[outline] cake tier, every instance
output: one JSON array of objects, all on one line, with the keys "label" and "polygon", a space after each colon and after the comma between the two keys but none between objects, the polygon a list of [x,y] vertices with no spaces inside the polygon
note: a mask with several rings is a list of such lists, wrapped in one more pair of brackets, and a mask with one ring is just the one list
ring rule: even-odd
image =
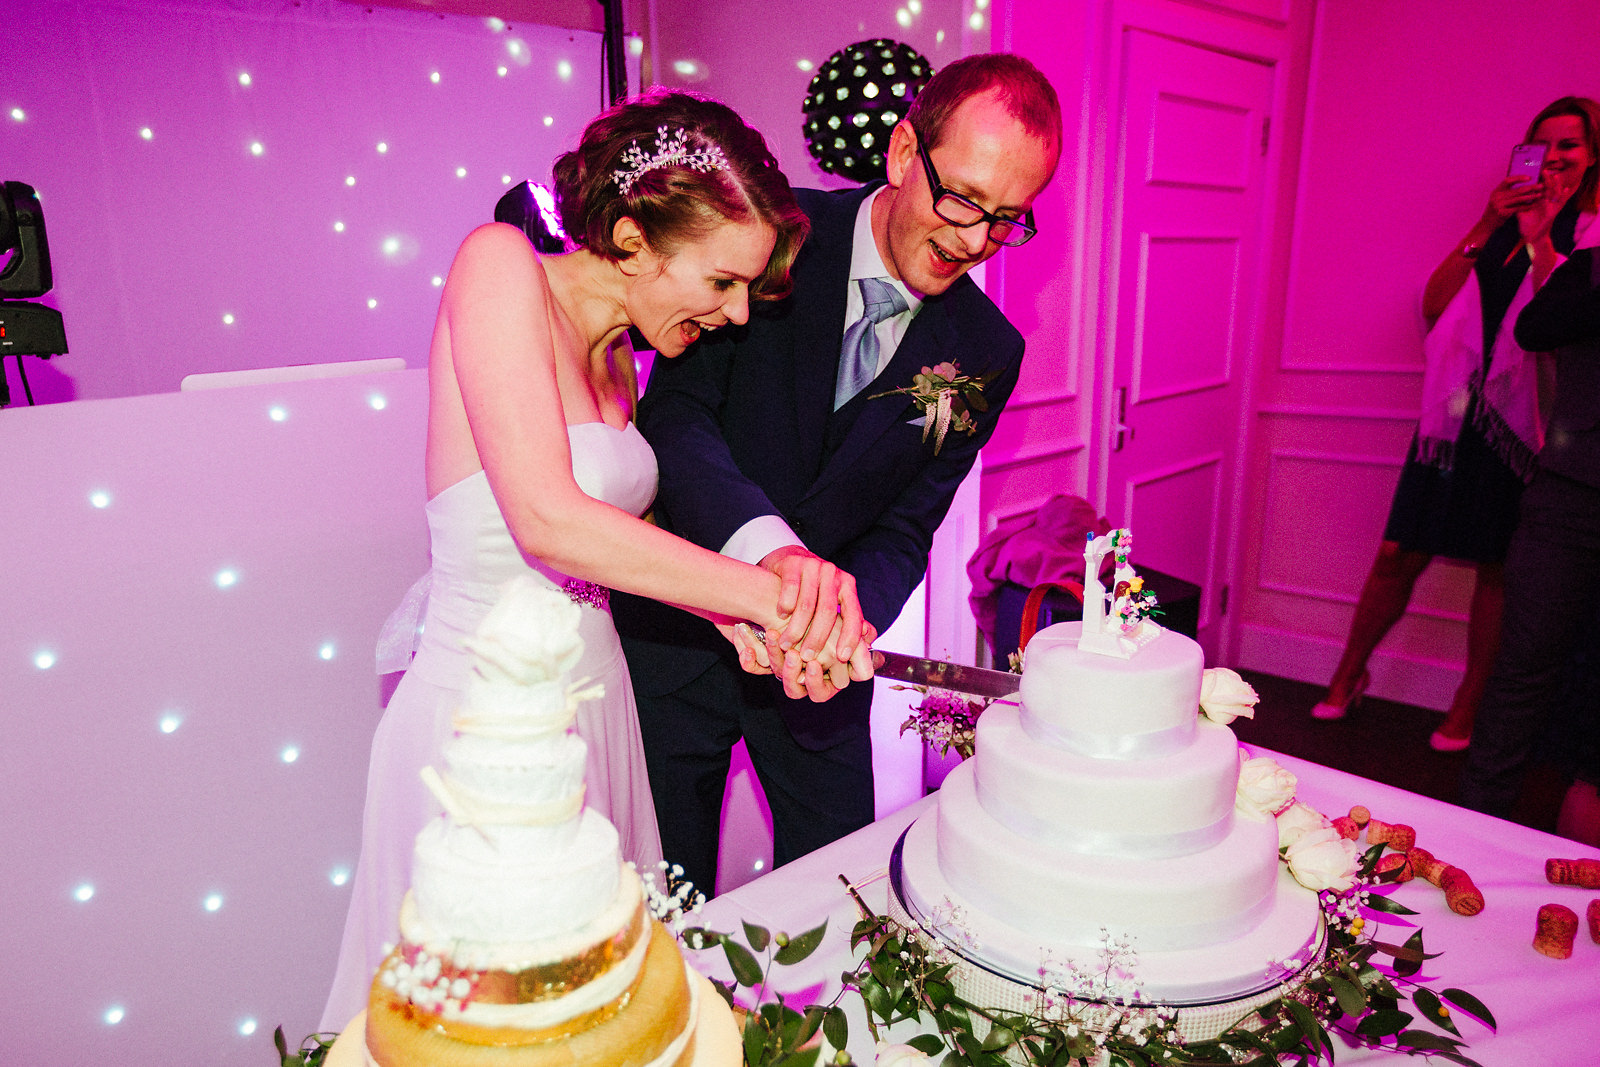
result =
[{"label": "cake tier", "polygon": [[422,1007],[482,1025],[548,1026],[598,1008],[631,986],[643,961],[649,919],[635,874],[628,869],[612,906],[587,925],[554,937],[527,943],[486,943],[439,937],[418,920],[413,895],[408,894],[401,906],[402,941],[380,975],[385,985]]},{"label": "cake tier", "polygon": [[622,920],[594,940],[601,940],[620,927],[640,897],[636,877],[624,888],[617,831],[602,815],[586,808],[578,820],[576,832],[563,848],[552,848],[552,835],[562,827],[461,826],[445,815],[430,822],[418,835],[414,852],[412,891],[420,936],[406,938],[418,942],[474,942],[495,946],[517,946],[569,936],[589,926],[631,896]]},{"label": "cake tier", "polygon": [[[1105,928],[1115,935],[1135,934],[1142,949],[1166,951],[1215,945],[1241,936],[1260,921],[1270,905],[1278,867],[1276,828],[1272,823],[1233,819],[1225,836],[1216,845],[1185,855],[1160,859],[1091,855],[1024,836],[988,813],[978,799],[972,760],[955,767],[943,784],[936,813],[937,866],[946,881],[976,908],[1029,932],[1037,941],[1065,945],[1097,945]],[[1093,829],[1093,819],[1086,816],[1073,822]]]},{"label": "cake tier", "polygon": [[381,1067],[675,1067],[693,1060],[693,1023],[699,985],[689,982],[685,965],[670,934],[658,923],[650,922],[643,965],[631,990],[612,1001],[610,1009],[555,1027],[482,1026],[446,1018],[417,1006],[375,980],[367,1014],[366,1039],[370,1057]]},{"label": "cake tier", "polygon": [[1186,745],[1194,732],[1204,657],[1197,643],[1180,634],[1165,630],[1128,660],[1078,650],[1081,622],[1055,624],[1038,632],[1027,645],[1020,694],[1030,734],[1087,755],[1114,758],[1142,758],[1174,751]]},{"label": "cake tier", "polygon": [[575,734],[565,733],[515,740],[461,733],[444,746],[445,773],[444,780],[454,798],[480,823],[524,823],[552,828],[541,847],[553,852],[567,848],[578,830],[577,816],[582,804],[587,744]]},{"label": "cake tier", "polygon": [[[1323,923],[1317,895],[1296,883],[1285,870],[1266,870],[1265,895],[1249,909],[1254,923],[1238,933],[1202,947],[1159,948],[1159,937],[1172,934],[1171,925],[1156,921],[1141,929],[1077,922],[1094,909],[1083,898],[1121,892],[1111,885],[1083,886],[1100,873],[1101,864],[1074,857],[1077,874],[1023,887],[1015,864],[992,867],[992,883],[1005,891],[972,895],[946,876],[941,864],[944,831],[949,821],[928,814],[913,824],[896,847],[891,864],[891,916],[897,908],[968,961],[953,976],[967,1001],[1006,1010],[1027,1011],[1026,997],[1046,959],[1059,970],[1070,964],[1090,974],[1104,969],[1100,953],[1106,933],[1127,937],[1138,957],[1135,972],[1142,1003],[1199,1005],[1267,994],[1320,955],[1323,947]],[[1146,869],[1145,905],[1157,907],[1151,897],[1162,897],[1173,911],[1213,910],[1204,906],[1210,879],[1189,879],[1190,866],[1173,869],[1180,861],[1162,861]],[[1031,857],[1024,875],[1036,877],[1041,864]],[[941,790],[940,811],[949,801],[950,779]],[[1248,1012],[1249,1004],[1223,1021],[1229,1024]],[[1012,847],[1028,847],[1011,835]],[[1212,930],[1238,924],[1223,922]]]},{"label": "cake tier", "polygon": [[[977,723],[976,754],[972,760],[977,801],[990,816],[1026,839],[1059,850],[1108,856],[1141,857],[1178,856],[1214,846],[1228,835],[1233,816],[1240,752],[1232,730],[1207,720],[1200,721],[1188,744],[1173,753],[1137,761],[1095,758],[1055,746],[1030,732],[1027,717],[1010,705],[995,705],[986,710]],[[959,802],[954,794],[941,800],[941,806],[959,819]]]},{"label": "cake tier", "polygon": [[574,717],[575,707],[569,696],[567,683],[563,680],[526,681],[500,678],[490,679],[474,674],[469,680],[456,720],[458,728],[489,731],[508,736],[532,736],[540,734],[558,734],[565,730]]}]

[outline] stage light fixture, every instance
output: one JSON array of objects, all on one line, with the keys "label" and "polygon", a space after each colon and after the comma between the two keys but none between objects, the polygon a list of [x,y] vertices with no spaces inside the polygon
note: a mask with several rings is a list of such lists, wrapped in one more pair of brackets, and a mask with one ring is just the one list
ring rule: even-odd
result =
[{"label": "stage light fixture", "polygon": [[50,291],[53,282],[42,209],[34,188],[21,182],[7,181],[0,185],[0,408],[10,404],[9,390],[3,372],[4,355],[16,355],[18,371],[30,404],[34,403],[21,357],[31,355],[47,358],[68,352],[61,312],[29,301]]},{"label": "stage light fixture", "polygon": [[561,224],[553,194],[544,186],[527,180],[513,186],[499,199],[494,210],[494,221],[510,224],[522,230],[538,252],[545,254],[558,254],[564,251],[566,234]]}]

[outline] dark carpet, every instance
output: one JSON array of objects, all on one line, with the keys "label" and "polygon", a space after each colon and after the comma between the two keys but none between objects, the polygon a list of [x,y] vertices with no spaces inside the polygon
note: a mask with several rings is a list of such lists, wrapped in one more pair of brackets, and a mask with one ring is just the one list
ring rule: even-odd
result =
[{"label": "dark carpet", "polygon": [[[1430,749],[1428,738],[1444,719],[1439,712],[1368,696],[1341,721],[1313,720],[1309,711],[1324,694],[1323,687],[1250,671],[1239,672],[1262,697],[1254,719],[1237,719],[1231,726],[1241,740],[1451,803],[1456,802],[1457,780],[1467,753],[1443,754]],[[1567,781],[1555,767],[1541,762],[1530,768],[1521,800],[1511,816],[1515,821],[1552,833]]]}]

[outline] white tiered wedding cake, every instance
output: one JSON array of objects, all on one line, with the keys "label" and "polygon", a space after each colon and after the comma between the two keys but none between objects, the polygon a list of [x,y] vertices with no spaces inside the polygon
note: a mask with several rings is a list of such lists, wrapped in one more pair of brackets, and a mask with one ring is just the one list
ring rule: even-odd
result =
[{"label": "white tiered wedding cake", "polygon": [[[1132,948],[1139,1003],[1180,1006],[1179,1028],[1190,1039],[1210,1038],[1254,1007],[1280,995],[1282,983],[1321,952],[1323,928],[1317,897],[1280,868],[1275,821],[1234,811],[1241,752],[1231,729],[1198,715],[1204,659],[1197,643],[1145,619],[1146,598],[1126,559],[1126,530],[1089,546],[1084,622],[1051,625],[1026,646],[1020,707],[992,704],[977,721],[975,755],[950,773],[940,791],[936,810],[913,824],[894,850],[891,907],[962,957],[957,989],[967,1001],[1022,1011],[1029,987],[1039,985],[1042,967],[1094,971],[1108,942]],[[1098,579],[1100,550],[1117,549],[1119,563],[1109,607]]]}]

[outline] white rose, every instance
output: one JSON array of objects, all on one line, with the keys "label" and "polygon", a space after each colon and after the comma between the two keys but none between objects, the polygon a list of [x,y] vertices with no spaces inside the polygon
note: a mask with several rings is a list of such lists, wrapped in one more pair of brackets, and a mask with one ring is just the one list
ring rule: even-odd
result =
[{"label": "white rose", "polygon": [[935,1061],[924,1053],[909,1045],[880,1043],[877,1047],[875,1061],[876,1067],[932,1067]]},{"label": "white rose", "polygon": [[475,655],[475,672],[488,681],[527,684],[556,680],[575,666],[584,645],[579,635],[580,609],[567,595],[525,574],[505,584],[498,598],[473,635],[463,643]]},{"label": "white rose", "polygon": [[1208,718],[1225,726],[1238,717],[1253,718],[1254,708],[1260,698],[1251,686],[1235,672],[1226,668],[1209,668],[1204,671],[1199,700],[1201,710]]},{"label": "white rose", "polygon": [[1355,842],[1343,838],[1336,830],[1330,827],[1307,831],[1287,850],[1286,857],[1291,874],[1302,885],[1311,890],[1329,889],[1339,891],[1347,889],[1353,884],[1361,852]]},{"label": "white rose", "polygon": [[1282,809],[1295,797],[1297,780],[1294,774],[1279,765],[1271,758],[1259,757],[1246,760],[1241,766],[1236,793],[1236,811],[1244,817],[1257,822],[1265,821]]},{"label": "white rose", "polygon": [[1292,845],[1308,832],[1330,827],[1329,820],[1318,811],[1299,801],[1295,801],[1277,815],[1277,827],[1279,835],[1279,847],[1284,848]]}]

